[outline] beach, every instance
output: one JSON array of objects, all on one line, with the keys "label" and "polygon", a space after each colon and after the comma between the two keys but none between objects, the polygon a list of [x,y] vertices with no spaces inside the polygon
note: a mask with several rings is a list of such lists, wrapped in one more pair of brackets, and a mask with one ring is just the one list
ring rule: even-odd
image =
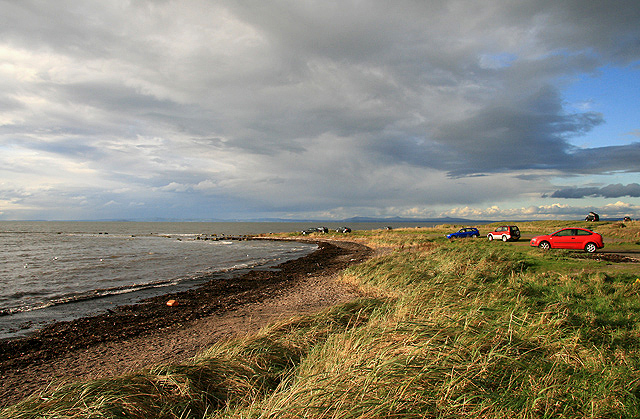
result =
[{"label": "beach", "polygon": [[[179,362],[195,355],[218,341],[257,331],[265,325],[278,319],[317,311],[325,307],[358,297],[359,291],[334,281],[337,273],[351,264],[366,260],[373,253],[370,248],[354,243],[338,241],[317,241],[318,250],[308,256],[283,263],[275,268],[250,270],[242,275],[211,281],[196,289],[151,298],[136,304],[117,307],[104,314],[51,325],[28,337],[0,343],[0,406],[7,406],[50,386],[56,386],[67,382],[113,376],[159,364]],[[172,299],[178,304],[171,306],[166,303]]]}]

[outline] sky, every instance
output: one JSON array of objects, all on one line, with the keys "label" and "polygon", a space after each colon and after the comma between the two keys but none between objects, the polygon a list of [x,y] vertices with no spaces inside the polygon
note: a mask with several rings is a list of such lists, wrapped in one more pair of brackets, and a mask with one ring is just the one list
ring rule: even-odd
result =
[{"label": "sky", "polygon": [[356,216],[429,218],[448,217],[497,220],[582,219],[591,210],[606,218],[640,217],[640,3],[636,0],[400,0],[392,2],[377,0],[219,0],[0,0],[0,220],[96,220],[100,219],[245,220],[264,218],[337,220]]}]

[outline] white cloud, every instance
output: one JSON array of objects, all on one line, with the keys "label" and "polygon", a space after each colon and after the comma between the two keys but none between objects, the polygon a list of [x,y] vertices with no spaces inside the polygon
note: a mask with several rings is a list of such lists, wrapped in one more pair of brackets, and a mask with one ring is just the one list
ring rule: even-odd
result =
[{"label": "white cloud", "polygon": [[618,202],[604,205],[599,207],[589,206],[581,207],[558,203],[546,205],[532,206],[516,208],[501,208],[497,206],[493,206],[488,208],[466,207],[457,207],[444,212],[440,215],[456,218],[482,219],[497,220],[528,220],[551,219],[583,219],[591,210],[599,213],[602,218],[621,218],[625,216],[631,216],[634,218],[640,217],[640,205],[618,201]]},{"label": "white cloud", "polygon": [[174,182],[172,182],[167,185],[159,188],[157,189],[159,190],[167,192],[183,192],[187,191],[191,189],[191,187],[187,185],[181,184]]}]

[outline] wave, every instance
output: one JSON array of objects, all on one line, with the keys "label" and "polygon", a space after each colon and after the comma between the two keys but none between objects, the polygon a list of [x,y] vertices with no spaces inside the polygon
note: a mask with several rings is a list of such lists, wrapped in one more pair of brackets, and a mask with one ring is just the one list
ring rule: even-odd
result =
[{"label": "wave", "polygon": [[[156,281],[144,283],[89,290],[84,292],[76,292],[49,296],[47,300],[33,305],[25,304],[21,306],[4,308],[0,308],[0,316],[6,316],[18,313],[45,309],[66,304],[70,304],[99,299],[157,288],[174,286],[189,281],[194,281],[210,279],[210,275],[229,273],[236,271],[256,268],[258,267],[276,264],[281,258],[277,257],[275,258],[264,258],[248,262],[241,262],[225,267],[197,272],[191,275],[177,278]],[[43,292],[20,292],[9,296],[9,299],[15,298],[43,296]]]},{"label": "wave", "polygon": [[175,285],[181,281],[171,280],[159,281],[143,284],[134,284],[126,286],[121,286],[109,288],[97,289],[80,293],[73,293],[51,296],[48,300],[36,305],[23,305],[23,306],[0,309],[0,316],[9,315],[18,313],[44,309],[60,305],[98,299],[123,294],[135,292],[147,289],[165,287]]}]

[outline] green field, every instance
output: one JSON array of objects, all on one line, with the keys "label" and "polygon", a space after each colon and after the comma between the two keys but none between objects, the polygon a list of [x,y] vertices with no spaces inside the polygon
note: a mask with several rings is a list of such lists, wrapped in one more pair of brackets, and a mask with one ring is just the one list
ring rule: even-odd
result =
[{"label": "green field", "polygon": [[[489,242],[485,239],[446,240],[443,234],[456,230],[457,226],[355,232],[349,235],[330,233],[321,237],[359,241],[378,250],[375,258],[342,272],[341,280],[359,286],[368,297],[329,309],[316,315],[291,319],[271,326],[253,336],[220,343],[186,364],[161,366],[120,377],[70,385],[24,401],[0,412],[2,418],[365,418],[387,417],[498,418],[640,418],[640,263],[618,263],[587,256],[582,252],[553,250],[544,252],[527,244],[533,234],[549,233],[567,225],[586,226],[604,234],[606,249],[637,254],[640,250],[640,223],[531,222],[519,224],[524,239],[516,243]],[[485,234],[495,225],[482,225],[479,230]]]}]

